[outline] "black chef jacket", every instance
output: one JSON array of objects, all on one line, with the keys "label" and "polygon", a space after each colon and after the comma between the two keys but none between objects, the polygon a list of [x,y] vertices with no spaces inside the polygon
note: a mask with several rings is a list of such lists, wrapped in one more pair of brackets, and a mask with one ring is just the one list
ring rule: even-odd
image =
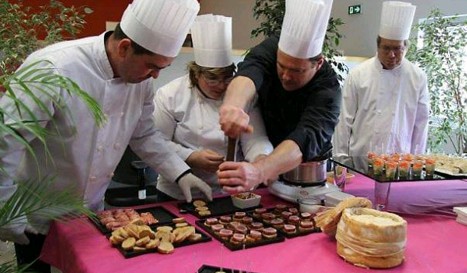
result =
[{"label": "black chef jacket", "polygon": [[258,100],[269,139],[275,147],[285,140],[292,140],[299,146],[302,153],[304,162],[312,160],[332,148],[331,139],[340,112],[341,98],[341,90],[337,75],[333,69],[326,61],[310,82],[300,89],[290,92],[283,89],[277,73],[276,63],[279,37],[273,36],[251,49],[243,61],[239,63],[237,75],[246,76],[254,82],[258,93]]}]

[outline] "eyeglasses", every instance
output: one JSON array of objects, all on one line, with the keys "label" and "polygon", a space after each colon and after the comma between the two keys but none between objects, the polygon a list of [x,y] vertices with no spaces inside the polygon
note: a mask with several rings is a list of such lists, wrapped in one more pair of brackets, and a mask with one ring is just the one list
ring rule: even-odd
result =
[{"label": "eyeglasses", "polygon": [[379,49],[381,49],[385,54],[392,52],[395,54],[400,54],[404,52],[405,48],[404,46],[397,46],[393,47],[387,46],[380,46]]},{"label": "eyeglasses", "polygon": [[221,84],[222,83],[227,85],[232,81],[233,77],[227,77],[223,79],[208,78],[207,76],[203,75],[203,77],[207,85],[211,87],[217,86]]}]

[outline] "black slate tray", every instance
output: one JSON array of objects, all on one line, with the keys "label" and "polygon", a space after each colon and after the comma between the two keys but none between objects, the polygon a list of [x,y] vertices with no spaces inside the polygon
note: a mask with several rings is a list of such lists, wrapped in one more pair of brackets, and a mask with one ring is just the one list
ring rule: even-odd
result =
[{"label": "black slate tray", "polygon": [[[165,224],[171,224],[173,219],[179,217],[174,214],[163,207],[161,206],[154,206],[156,207],[151,207],[140,209],[135,209],[138,213],[149,212],[159,221],[158,223],[154,225],[150,225],[150,227],[155,226],[157,226]],[[106,234],[110,234],[112,231],[106,228],[106,226],[101,223],[98,218],[90,218],[90,219],[101,233]]]},{"label": "black slate tray", "polygon": [[237,207],[233,205],[232,201],[231,196],[225,196],[223,197],[214,198],[212,202],[205,201],[207,205],[206,205],[209,209],[211,211],[211,215],[203,216],[199,215],[193,203],[189,203],[185,202],[178,203],[178,207],[181,213],[189,213],[195,216],[200,219],[204,219],[218,216],[222,215],[231,214],[238,211],[246,211],[261,207],[263,206],[260,204],[257,206],[242,209]]},{"label": "black slate tray", "polygon": [[199,268],[197,272],[200,273],[215,273],[221,271],[227,273],[255,273],[251,271],[239,270],[238,269],[222,268],[217,266],[205,265],[201,265],[203,266]]},{"label": "black slate tray", "polygon": [[387,179],[384,175],[380,175],[376,176],[373,172],[373,168],[369,166],[367,156],[339,156],[331,158],[334,163],[350,169],[372,179],[377,182],[382,183],[391,183],[395,182],[399,183],[410,182],[438,181],[453,179],[452,177],[445,173],[440,172],[435,170],[435,174],[432,176],[427,176],[423,174],[420,176],[414,176],[410,173],[409,177],[400,178],[397,171],[395,179]]},{"label": "black slate tray", "polygon": [[[208,242],[212,240],[212,238],[201,231],[195,227],[196,233],[198,233],[202,236],[200,240],[196,241],[190,241],[186,240],[182,242],[178,243],[173,243],[175,249],[174,251],[175,253],[177,248],[196,244],[201,243]],[[115,247],[120,251],[125,258],[130,258],[138,256],[145,254],[154,253],[158,253],[156,249],[143,251],[129,251],[125,250],[119,246]],[[172,224],[158,224],[150,227],[152,230],[156,230],[158,226],[163,226],[165,225],[174,227],[176,225]],[[163,254],[166,255],[171,255],[169,254]]]},{"label": "black slate tray", "polygon": [[[315,227],[313,229],[306,231],[301,231],[299,230],[299,226],[297,223],[296,228],[296,232],[294,233],[288,233],[283,230],[284,229],[276,228],[280,234],[287,238],[293,238],[301,236],[305,236],[310,234],[315,233],[321,232],[320,228],[316,227],[316,224],[313,218],[310,219],[313,223]],[[265,226],[271,226],[273,225],[264,222],[262,218],[254,216],[253,211],[249,211],[248,210],[247,215],[251,217],[256,221],[262,222]],[[274,213],[275,209],[274,207],[270,208],[266,208],[268,209],[266,211],[270,213]],[[276,217],[279,218],[283,219],[285,223],[285,219],[281,218],[280,216],[276,214]],[[299,209],[298,208],[294,206],[289,206],[286,208],[292,207]],[[299,211],[298,216],[300,216],[300,212]],[[301,216],[300,219],[302,219]]]},{"label": "black slate tray", "polygon": [[200,219],[195,222],[197,226],[198,226],[208,233],[214,238],[216,239],[224,245],[229,249],[233,251],[256,247],[270,244],[275,243],[283,242],[286,238],[279,232],[277,232],[277,237],[269,239],[270,238],[262,238],[261,241],[257,242],[248,243],[240,244],[234,244],[222,239],[220,236],[213,232],[211,228],[210,227],[205,225],[203,219]]}]

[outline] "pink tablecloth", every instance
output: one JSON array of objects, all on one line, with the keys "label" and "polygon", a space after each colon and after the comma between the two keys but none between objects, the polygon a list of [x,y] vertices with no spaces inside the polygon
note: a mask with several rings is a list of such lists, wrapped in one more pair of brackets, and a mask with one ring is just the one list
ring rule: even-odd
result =
[{"label": "pink tablecloth", "polygon": [[[438,214],[443,215],[455,215],[451,207],[458,206],[467,206],[467,181],[463,180],[432,180],[434,181],[412,182],[397,182],[391,183],[388,201],[388,210],[392,212],[414,215]],[[374,197],[374,181],[357,173],[355,177],[345,186],[345,192],[349,193],[356,196],[367,197],[373,201]]]},{"label": "pink tablecloth", "polygon": [[[136,272],[140,273],[151,272],[162,272],[193,273],[204,264],[264,273],[303,272],[369,272],[369,270],[356,267],[343,261],[336,253],[336,242],[324,234],[318,233],[287,240],[283,242],[239,251],[230,251],[214,239],[210,242],[177,248],[173,254],[164,255],[156,253],[125,259],[117,249],[111,247],[107,239],[86,218],[65,223],[53,223],[42,251],[42,259],[65,272]],[[408,237],[405,262],[401,266],[383,272],[437,272],[467,272],[466,252],[467,248],[467,227],[456,222],[454,216],[433,215],[417,216],[401,214],[408,222]],[[373,185],[370,180],[357,176],[347,187],[346,191],[371,195]],[[269,194],[264,188],[258,191],[263,195],[262,204],[267,207],[283,201]],[[423,194],[419,187],[412,188],[407,186],[406,195],[419,195]],[[174,202],[160,204],[179,215]],[[185,215],[186,219],[193,225],[196,218],[190,215]],[[391,194],[398,193],[395,186]]]}]

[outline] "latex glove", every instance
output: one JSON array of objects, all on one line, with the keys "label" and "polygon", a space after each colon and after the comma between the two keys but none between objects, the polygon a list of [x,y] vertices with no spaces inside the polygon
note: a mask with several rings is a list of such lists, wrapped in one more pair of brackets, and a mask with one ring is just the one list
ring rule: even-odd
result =
[{"label": "latex glove", "polygon": [[27,225],[27,220],[26,216],[21,216],[23,217],[18,218],[4,226],[0,227],[0,239],[3,241],[10,241],[16,243],[25,245],[29,244],[29,240],[25,234],[24,232],[25,232]]},{"label": "latex glove", "polygon": [[209,201],[212,201],[212,190],[210,186],[205,182],[200,179],[194,175],[190,173],[189,173],[185,175],[178,181],[178,183],[184,195],[187,202],[191,202],[192,200],[191,188],[197,188],[202,192],[203,192]]}]

